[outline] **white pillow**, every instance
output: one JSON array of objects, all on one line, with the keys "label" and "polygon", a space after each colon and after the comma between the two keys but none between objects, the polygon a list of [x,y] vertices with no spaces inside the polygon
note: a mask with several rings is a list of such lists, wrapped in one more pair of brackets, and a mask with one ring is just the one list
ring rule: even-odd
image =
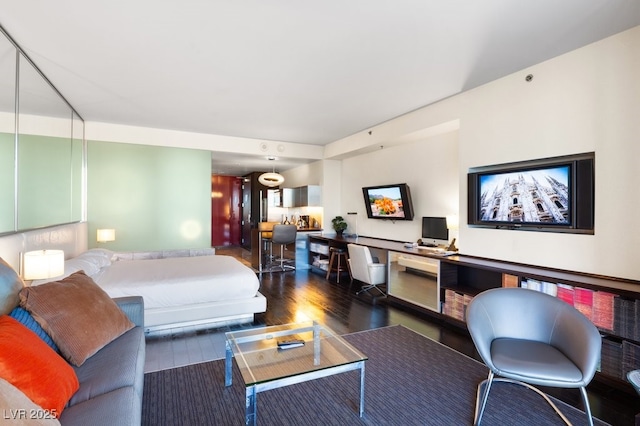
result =
[{"label": "white pillow", "polygon": [[115,252],[105,249],[95,248],[87,251],[79,255],[77,258],[81,258],[86,260],[95,264],[99,269],[110,265]]},{"label": "white pillow", "polygon": [[41,285],[48,282],[57,281],[67,277],[76,272],[83,270],[87,276],[93,276],[103,268],[111,264],[112,251],[104,249],[91,249],[74,258],[69,259],[65,261],[64,273],[62,275],[39,280],[35,280],[31,282],[31,286]]}]

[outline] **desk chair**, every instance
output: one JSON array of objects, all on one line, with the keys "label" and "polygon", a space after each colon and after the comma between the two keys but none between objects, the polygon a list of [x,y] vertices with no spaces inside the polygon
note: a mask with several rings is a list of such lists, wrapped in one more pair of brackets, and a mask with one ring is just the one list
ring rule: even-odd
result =
[{"label": "desk chair", "polygon": [[535,391],[543,397],[566,423],[570,424],[568,420],[544,393],[532,385],[566,388],[580,388],[589,425],[594,425],[585,388],[594,376],[600,358],[601,337],[597,329],[585,316],[572,306],[557,298],[540,292],[519,288],[497,288],[482,292],[473,298],[467,309],[467,326],[480,356],[489,369],[488,379],[478,385],[474,425],[479,425],[487,402],[492,383],[496,381],[515,383]]},{"label": "desk chair", "polygon": [[381,263],[374,262],[370,252],[369,247],[355,244],[348,244],[349,260],[348,260],[352,276],[352,278],[368,284],[360,289],[356,294],[358,294],[372,290],[376,290],[385,296],[387,294],[377,286],[386,283],[386,265]]},{"label": "desk chair", "polygon": [[296,225],[287,225],[278,224],[274,225],[271,240],[272,244],[280,244],[280,252],[279,265],[282,270],[288,269],[295,270],[295,266],[285,264],[284,251],[286,245],[291,244],[296,242],[297,230]]}]

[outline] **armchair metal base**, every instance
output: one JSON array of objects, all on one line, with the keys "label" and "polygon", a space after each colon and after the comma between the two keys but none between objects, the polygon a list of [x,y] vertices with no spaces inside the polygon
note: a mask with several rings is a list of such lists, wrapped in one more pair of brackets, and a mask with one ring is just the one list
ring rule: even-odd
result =
[{"label": "armchair metal base", "polygon": [[380,292],[382,294],[380,295],[386,296],[386,294],[383,290],[379,288],[377,284],[375,285],[367,285],[363,287],[358,291],[357,290],[356,295],[358,295],[364,292],[367,292],[374,289]]},{"label": "armchair metal base", "polygon": [[[572,426],[571,422],[566,417],[546,394],[537,388],[529,384],[520,381],[499,377],[495,377],[494,373],[490,371],[487,379],[483,381],[478,385],[475,411],[474,416],[474,425],[480,425],[481,419],[487,402],[490,389],[493,382],[505,382],[519,385],[534,391],[544,398],[545,400],[563,420],[567,425]],[[585,387],[579,387],[585,408],[585,412],[590,426],[593,426],[593,420]]]}]

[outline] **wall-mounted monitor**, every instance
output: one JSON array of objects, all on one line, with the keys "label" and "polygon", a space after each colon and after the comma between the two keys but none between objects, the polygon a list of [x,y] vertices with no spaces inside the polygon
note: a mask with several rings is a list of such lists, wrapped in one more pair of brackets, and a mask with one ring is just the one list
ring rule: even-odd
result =
[{"label": "wall-mounted monitor", "polygon": [[412,201],[409,186],[403,182],[402,184],[382,185],[378,186],[364,187],[363,192],[368,218],[375,219],[404,220],[413,220],[414,215]]},{"label": "wall-mounted monitor", "polygon": [[470,226],[480,226],[498,228],[553,231],[558,232],[593,233],[594,225],[594,153],[576,155],[481,167],[470,169],[468,176],[468,222]]}]

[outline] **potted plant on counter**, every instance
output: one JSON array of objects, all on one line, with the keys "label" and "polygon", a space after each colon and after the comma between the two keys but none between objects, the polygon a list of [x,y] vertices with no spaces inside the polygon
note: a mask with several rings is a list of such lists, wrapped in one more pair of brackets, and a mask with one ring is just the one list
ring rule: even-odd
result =
[{"label": "potted plant on counter", "polygon": [[337,236],[342,237],[344,231],[347,227],[348,225],[347,223],[342,216],[336,216],[336,217],[332,219],[332,224],[333,228],[336,232]]}]

